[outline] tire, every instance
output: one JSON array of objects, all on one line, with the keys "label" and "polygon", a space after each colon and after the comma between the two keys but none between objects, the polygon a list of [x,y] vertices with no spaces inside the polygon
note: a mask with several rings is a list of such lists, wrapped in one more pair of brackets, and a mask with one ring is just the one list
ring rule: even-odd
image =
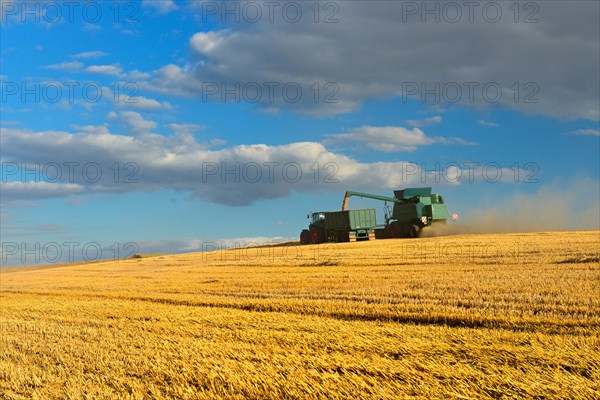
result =
[{"label": "tire", "polygon": [[342,240],[342,232],[338,231],[335,231],[333,235],[334,239],[333,241],[337,243],[341,242]]},{"label": "tire", "polygon": [[411,238],[417,238],[419,235],[420,228],[416,225],[411,225],[408,230],[408,237]]},{"label": "tire", "polygon": [[303,229],[300,235],[300,243],[301,245],[305,245],[310,244],[310,233],[309,231],[305,229],[304,231]]},{"label": "tire", "polygon": [[310,231],[310,243],[315,244],[317,244],[323,242],[323,236],[319,229],[313,227]]},{"label": "tire", "polygon": [[336,234],[336,242],[349,242],[349,232],[339,231]]},{"label": "tire", "polygon": [[401,225],[396,221],[395,221],[390,224],[389,232],[390,234],[390,238],[398,238],[402,237]]}]

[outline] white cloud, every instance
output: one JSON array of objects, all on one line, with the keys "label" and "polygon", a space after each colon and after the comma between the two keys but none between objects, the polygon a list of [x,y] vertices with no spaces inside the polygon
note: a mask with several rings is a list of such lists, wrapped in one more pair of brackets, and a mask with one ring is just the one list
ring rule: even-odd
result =
[{"label": "white cloud", "polygon": [[117,23],[113,23],[112,27],[117,31],[124,34],[136,37],[142,36],[139,30],[135,29],[130,29],[126,27],[128,26],[132,26],[132,24],[126,24],[125,26],[121,24]]},{"label": "white cloud", "polygon": [[85,51],[87,52],[83,52],[72,55],[73,58],[82,58],[86,59],[91,58],[97,58],[102,57],[107,55],[105,52],[101,51]]},{"label": "white cloud", "polygon": [[[220,204],[237,206],[251,204],[258,200],[288,197],[293,191],[313,193],[328,191],[342,192],[350,188],[363,191],[387,191],[407,186],[440,185],[452,183],[434,173],[421,174],[421,166],[401,161],[393,162],[361,162],[338,152],[329,151],[323,144],[314,142],[297,142],[273,146],[262,144],[237,145],[215,149],[211,147],[222,142],[207,139],[207,143],[198,142],[192,135],[182,131],[168,137],[148,132],[156,127],[156,122],[146,120],[139,114],[134,112],[112,113],[109,117],[126,126],[128,131],[137,135],[119,135],[109,132],[106,126],[75,126],[75,133],[58,131],[34,131],[12,128],[0,128],[0,144],[3,150],[3,161],[26,163],[48,163],[79,162],[81,166],[94,161],[106,169],[118,162],[121,166],[132,162],[137,166],[136,183],[114,182],[112,174],[104,174],[99,182],[91,182],[81,179],[81,174],[71,183],[83,186],[86,194],[152,191],[164,189],[188,191],[194,197]],[[403,145],[426,143],[436,138],[425,138],[417,132],[405,130],[408,134]],[[509,184],[515,171],[505,170],[501,176]],[[476,171],[474,175],[477,181],[484,175]],[[19,192],[8,198],[17,199],[24,192]],[[315,165],[319,168],[320,173],[315,180]],[[462,171],[463,181],[467,179],[468,172]],[[392,141],[391,146],[400,146],[397,142]],[[530,171],[522,171],[525,176]]]},{"label": "white cloud", "polygon": [[71,127],[77,131],[75,132],[82,133],[96,135],[109,135],[110,133],[107,126],[105,125],[101,125],[97,126],[93,125],[87,125],[83,126],[77,125],[72,125]]},{"label": "white cloud", "polygon": [[186,123],[188,124],[172,123],[167,125],[173,132],[183,134],[191,134],[205,129],[206,127],[201,125]]},{"label": "white cloud", "polygon": [[578,135],[591,136],[600,136],[600,129],[579,129],[581,130],[576,130],[571,133]]},{"label": "white cloud", "polygon": [[193,49],[199,53],[207,55],[214,51],[231,36],[229,30],[223,31],[217,31],[201,32],[194,34],[190,40],[190,43]]},{"label": "white cloud", "polygon": [[[322,144],[309,142],[292,143],[279,146],[271,146],[260,144],[235,146],[214,151],[202,144],[179,135],[168,138],[159,135],[147,134],[139,136],[130,136],[107,134],[100,135],[86,127],[87,132],[73,134],[66,132],[36,132],[6,128],[2,128],[2,147],[10,150],[2,154],[8,160],[18,160],[22,162],[46,162],[79,161],[83,164],[93,161],[103,165],[134,163],[139,167],[138,184],[120,185],[114,184],[109,176],[93,186],[86,182],[74,182],[86,186],[86,192],[144,191],[164,189],[187,190],[195,196],[217,203],[231,205],[243,205],[250,204],[259,199],[270,199],[288,196],[292,190],[301,191],[341,190],[342,186],[365,187],[365,182],[374,187],[397,187],[404,180],[399,163],[380,163],[364,164],[340,154],[331,153]],[[309,170],[316,162],[323,166],[328,163],[336,169],[333,178],[341,183],[315,181]],[[255,169],[244,170],[247,165],[260,166],[260,178],[255,182]],[[134,112],[125,123],[135,125],[141,120]],[[222,175],[224,170],[238,170],[238,179],[231,175]],[[296,181],[297,166],[305,173]],[[250,178],[239,180],[243,170]],[[123,118],[115,113],[112,118]]]},{"label": "white cloud", "polygon": [[[156,100],[148,98],[144,96],[134,96],[120,95],[116,104],[119,108],[125,108],[136,109],[146,111],[152,111],[161,109],[166,110],[173,109],[172,105],[168,102],[160,102]],[[114,99],[114,93],[113,96]]]},{"label": "white cloud", "polygon": [[122,79],[129,79],[135,81],[143,80],[148,79],[151,75],[147,73],[138,70],[134,70],[127,72],[123,71],[122,67],[116,63],[111,65],[93,65],[86,68],[85,71],[89,73],[94,73],[112,76]]},{"label": "white cloud", "polygon": [[135,69],[126,73],[125,76],[127,79],[134,80],[143,80],[147,79],[151,77],[151,74]]},{"label": "white cloud", "polygon": [[482,120],[478,120],[477,124],[478,123],[480,125],[490,127],[498,127],[499,125],[497,123],[489,121]]},{"label": "white cloud", "polygon": [[31,200],[52,198],[59,197],[64,197],[75,194],[80,194],[85,191],[85,187],[81,184],[67,183],[34,182],[34,181],[25,182],[17,181],[8,181],[2,183],[3,198],[3,202],[10,200],[14,198]]},{"label": "white cloud", "polygon": [[43,68],[49,69],[58,70],[69,72],[76,72],[80,70],[83,66],[84,65],[80,62],[74,61],[70,62],[66,62],[55,64],[48,65]]},{"label": "white cloud", "polygon": [[442,123],[441,122],[443,117],[439,116],[436,116],[432,117],[420,120],[407,120],[406,122],[410,125],[417,128],[429,125]]},{"label": "white cloud", "polygon": [[86,68],[86,72],[93,73],[108,75],[119,77],[123,76],[123,71],[121,67],[117,65],[93,65]]},{"label": "white cloud", "polygon": [[142,4],[144,8],[151,9],[156,13],[160,15],[165,15],[173,11],[179,9],[173,0],[143,0]]},{"label": "white cloud", "polygon": [[[14,126],[21,125],[23,121],[9,120],[4,119],[0,121],[1,124],[5,126]],[[0,111],[5,112],[7,111],[3,108],[1,108]]]},{"label": "white cloud", "polygon": [[148,87],[148,89],[157,91],[164,94],[168,94],[186,97],[191,97],[202,93],[202,83],[194,79],[190,79],[191,69],[187,67],[181,67],[173,64],[169,64],[153,72],[153,82]]},{"label": "white cloud", "polygon": [[336,143],[343,143],[348,142],[363,143],[372,149],[384,152],[392,152],[401,151],[410,152],[414,151],[420,146],[431,145],[436,143],[449,144],[457,144],[470,145],[474,144],[458,138],[430,137],[426,136],[424,132],[418,128],[408,129],[403,127],[395,126],[373,127],[375,126],[361,126],[348,133],[330,134],[324,135],[327,139],[323,142],[327,144]]},{"label": "white cloud", "polygon": [[129,128],[128,132],[135,135],[140,134],[149,133],[157,127],[157,123],[153,121],[144,119],[141,114],[131,111],[127,111],[123,112],[110,112],[107,117],[112,120],[116,121],[125,126]]}]

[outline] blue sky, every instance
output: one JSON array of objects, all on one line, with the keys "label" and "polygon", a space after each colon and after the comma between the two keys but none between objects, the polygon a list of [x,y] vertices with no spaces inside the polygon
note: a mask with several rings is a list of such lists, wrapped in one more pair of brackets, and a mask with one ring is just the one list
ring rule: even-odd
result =
[{"label": "blue sky", "polygon": [[[561,2],[483,3],[475,9],[446,7],[444,2],[402,2],[275,2],[270,10],[263,2],[162,1],[78,2],[18,2],[1,0],[1,56],[2,265],[45,263],[51,258],[40,250],[56,243],[67,259],[67,243],[76,243],[76,259],[88,243],[100,244],[106,258],[114,242],[122,249],[132,242],[141,253],[199,251],[208,243],[272,242],[296,238],[305,224],[308,210],[337,210],[347,189],[391,195],[392,190],[409,186],[433,186],[464,223],[476,224],[493,217],[522,229],[599,229],[600,5],[596,2]],[[381,216],[381,204],[353,198],[352,207],[375,207]]]}]

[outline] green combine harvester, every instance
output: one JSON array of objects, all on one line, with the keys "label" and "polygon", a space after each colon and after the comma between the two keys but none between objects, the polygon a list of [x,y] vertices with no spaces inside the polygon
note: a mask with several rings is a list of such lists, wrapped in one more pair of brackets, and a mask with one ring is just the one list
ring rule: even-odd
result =
[{"label": "green combine harvester", "polygon": [[[326,242],[344,242],[362,240],[373,240],[377,238],[417,238],[423,228],[437,224],[445,224],[448,218],[455,220],[459,217],[455,214],[450,215],[442,197],[438,194],[432,194],[432,187],[424,188],[409,188],[394,191],[394,197],[371,194],[359,192],[347,191],[343,200],[342,211],[332,212],[312,212],[306,217],[310,219],[309,229],[302,230],[300,237],[301,244],[316,244]],[[346,210],[349,198],[354,196],[384,201],[384,208],[385,224],[381,227],[377,226],[375,209]]]},{"label": "green combine harvester", "polygon": [[[378,200],[385,202],[384,208],[385,222],[384,227],[376,230],[377,237],[384,238],[404,238],[402,237],[414,238],[418,237],[421,230],[426,227],[435,224],[441,224],[446,222],[450,215],[442,197],[438,194],[432,194],[432,187],[426,187],[424,188],[409,188],[394,191],[394,197],[391,197],[351,191],[346,192],[342,207],[342,211],[346,209],[349,198],[353,196]],[[453,214],[452,219],[457,219],[457,215]]]}]

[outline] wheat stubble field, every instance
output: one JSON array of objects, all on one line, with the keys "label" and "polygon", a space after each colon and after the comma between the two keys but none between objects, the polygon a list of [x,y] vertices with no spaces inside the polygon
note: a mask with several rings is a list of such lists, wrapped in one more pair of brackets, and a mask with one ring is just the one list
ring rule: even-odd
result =
[{"label": "wheat stubble field", "polygon": [[600,398],[600,231],[456,236],[305,246],[284,246],[152,257],[38,269],[3,269],[0,274],[0,397],[8,399],[97,398],[197,398],[274,399],[297,398],[363,399],[412,398]]}]

